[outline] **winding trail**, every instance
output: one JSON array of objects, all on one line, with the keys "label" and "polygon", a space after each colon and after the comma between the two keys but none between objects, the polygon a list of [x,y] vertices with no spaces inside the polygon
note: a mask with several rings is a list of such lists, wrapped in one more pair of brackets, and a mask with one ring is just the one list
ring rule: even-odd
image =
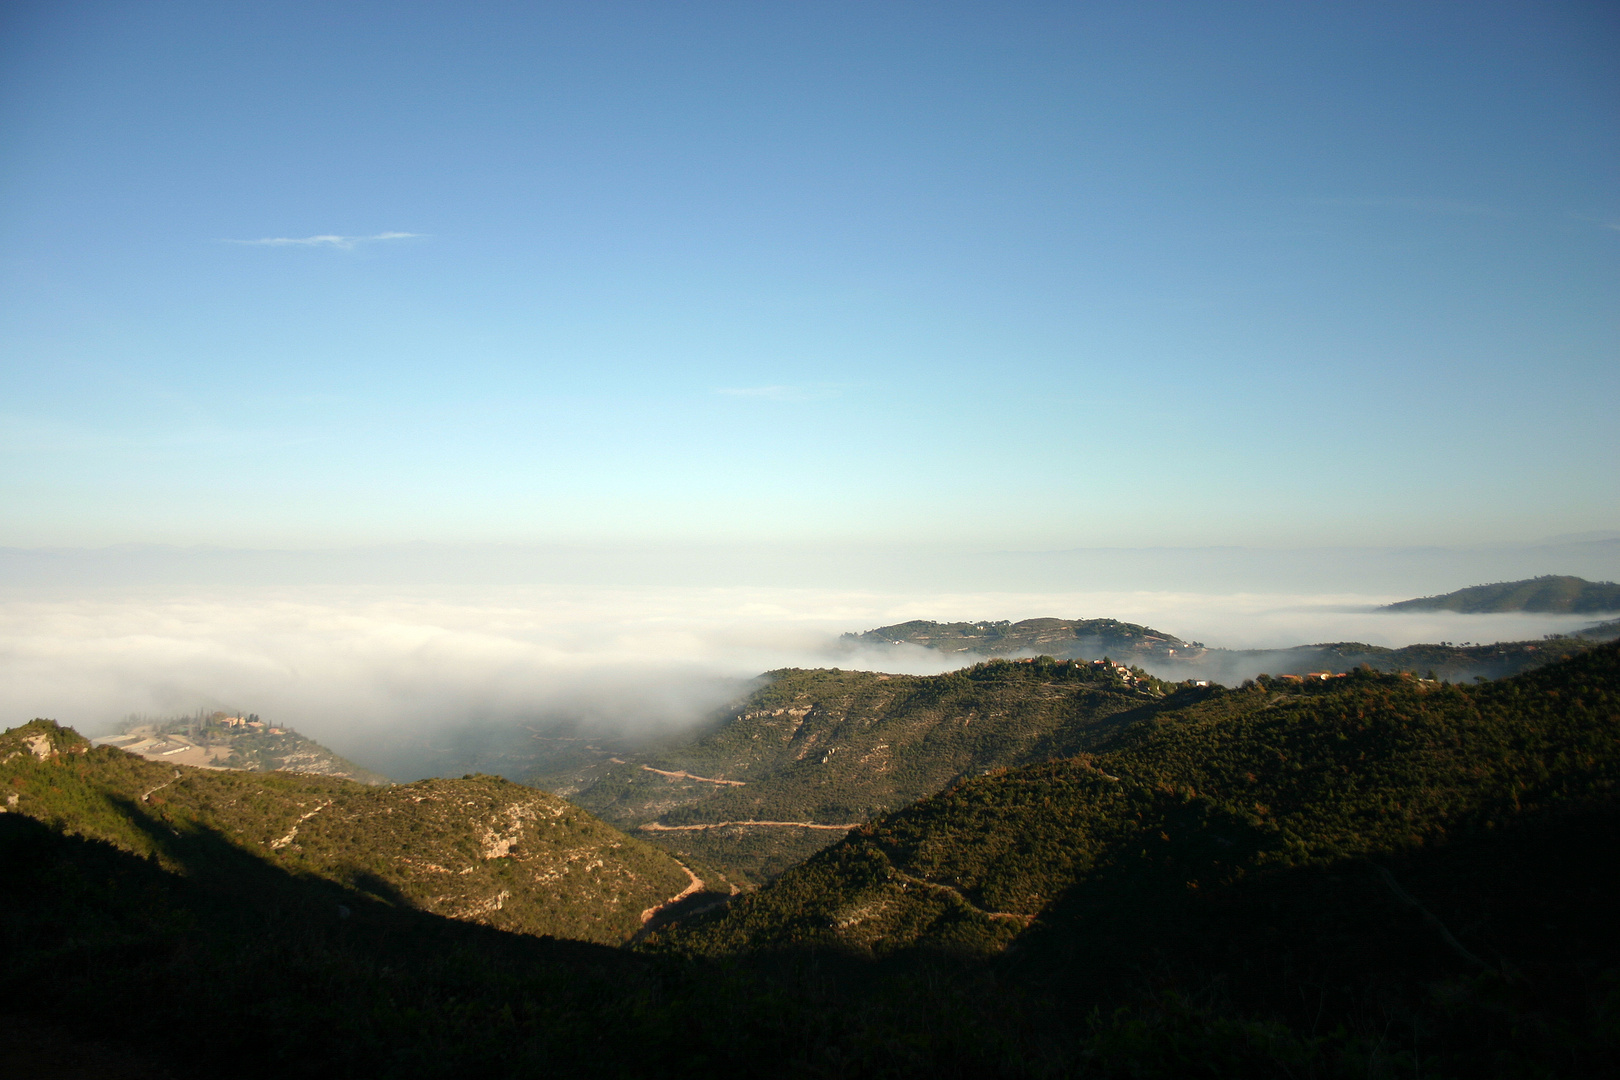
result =
[{"label": "winding trail", "polygon": [[891,864],[891,875],[900,880],[931,889],[950,893],[974,911],[989,918],[1015,920],[1027,927],[1037,916],[1018,913],[989,911],[979,907],[970,900],[956,887],[926,880],[900,870]]},{"label": "winding trail", "polygon": [[140,797],[143,803],[148,802],[151,795],[171,785],[180,779],[182,775],[177,769],[173,777],[169,780],[147,791]]},{"label": "winding trail", "polygon": [[676,904],[690,896],[704,889],[706,883],[701,879],[687,866],[677,860],[677,863],[690,879],[688,886],[678,893],[662,903],[641,911],[640,920],[644,926],[652,920],[660,912]]},{"label": "winding trail", "polygon": [[696,831],[729,827],[794,827],[825,830],[847,830],[859,827],[863,823],[833,824],[823,824],[810,822],[757,820],[741,820],[735,821],[669,826],[654,821],[636,827],[638,831]]},{"label": "winding trail", "polygon": [[300,825],[332,804],[332,800],[328,800],[311,811],[299,817],[287,834],[271,842],[270,846],[272,850],[278,850],[291,844],[296,837]]},{"label": "winding trail", "polygon": [[708,783],[731,786],[746,786],[747,782],[703,777],[684,771],[672,771],[657,769],[647,765],[641,765],[642,770],[655,773],[673,779],[686,779]]}]

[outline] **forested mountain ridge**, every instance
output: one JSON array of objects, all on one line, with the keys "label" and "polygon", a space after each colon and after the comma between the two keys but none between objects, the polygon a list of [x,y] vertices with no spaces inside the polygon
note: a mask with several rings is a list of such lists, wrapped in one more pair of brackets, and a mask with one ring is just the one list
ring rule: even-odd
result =
[{"label": "forested mountain ridge", "polygon": [[1599,613],[1620,612],[1620,584],[1612,582],[1591,582],[1579,577],[1548,575],[1531,579],[1474,586],[1439,595],[1411,599],[1390,604],[1381,609],[1388,611],[1452,611],[1462,613],[1522,612],[1595,614]]},{"label": "forested mountain ridge", "polygon": [[[1190,693],[1188,684],[1168,682],[1117,662],[1042,659],[994,660],[938,676],[916,676],[820,669],[771,672],[765,685],[718,719],[715,729],[682,745],[645,753],[624,752],[581,767],[535,771],[524,781],[569,796],[603,819],[684,856],[731,869],[756,880],[781,872],[837,840],[845,829],[932,794],[956,780],[989,769],[1025,765],[1090,749],[1115,726],[1105,720],[1159,703],[1167,693]],[[1151,661],[1163,672],[1204,677],[1225,665],[1263,662],[1279,674],[1346,671],[1363,666],[1449,680],[1512,675],[1577,655],[1594,645],[1587,637],[1565,637],[1484,645],[1431,644],[1392,649],[1352,642],[1305,646],[1278,652],[1243,652],[1197,647],[1187,659]],[[1077,621],[1028,620],[1071,629]]]},{"label": "forested mountain ridge", "polygon": [[1383,671],[1410,671],[1456,682],[1477,677],[1502,678],[1573,655],[1595,641],[1620,637],[1620,624],[1597,625],[1571,636],[1485,644],[1428,643],[1393,648],[1357,642],[1318,643],[1281,649],[1241,650],[1209,647],[1140,625],[1108,619],[1076,620],[1041,618],[1018,622],[938,623],[921,620],[843,636],[843,641],[873,648],[915,646],[964,655],[1011,655],[1041,653],[1059,658],[1108,658],[1140,666],[1167,680],[1210,680],[1232,684],[1263,670],[1273,675],[1302,674],[1325,669],[1336,673],[1365,664]]},{"label": "forested mountain ridge", "polygon": [[622,758],[588,776],[534,776],[533,782],[566,792],[589,811],[666,847],[760,877],[779,872],[835,840],[851,827],[938,791],[961,776],[1076,752],[1090,745],[1109,722],[1160,700],[1175,688],[1136,669],[1047,659],[991,662],[933,677],[830,670],[784,670],[767,674],[768,682],[727,715],[713,732],[684,746],[660,753]]},{"label": "forested mountain ridge", "polygon": [[963,653],[986,657],[1020,655],[1047,655],[1060,659],[1092,659],[1106,655],[1114,659],[1135,662],[1151,657],[1162,659],[1195,655],[1203,646],[1145,626],[1107,618],[1072,620],[1052,618],[1033,618],[1016,622],[994,621],[940,623],[926,620],[916,620],[856,633],[845,633],[841,640],[847,644],[882,645],[914,644],[948,653]]},{"label": "forested mountain ridge", "polygon": [[1335,642],[1300,646],[1278,653],[1213,649],[1206,652],[1205,661],[1210,664],[1261,656],[1272,675],[1299,674],[1314,670],[1345,671],[1364,665],[1386,672],[1406,672],[1451,681],[1464,681],[1476,678],[1501,679],[1550,664],[1582,652],[1596,642],[1620,636],[1613,628],[1593,627],[1577,635],[1557,636],[1529,641],[1515,641],[1478,644],[1423,643],[1394,648],[1358,642]]},{"label": "forested mountain ridge", "polygon": [[1462,687],[1364,671],[1327,683],[1293,685],[1267,681],[1182,704],[1174,702],[1111,733],[1112,743],[1091,754],[972,779],[863,828],[710,921],[698,921],[666,936],[680,947],[709,952],[813,945],[878,954],[922,946],[994,954],[1037,925],[1036,936],[1083,938],[1084,927],[1067,913],[1104,909],[1117,922],[1126,909],[1210,897],[1269,874],[1421,851],[1458,837],[1496,830],[1534,813],[1613,807],[1620,774],[1620,647],[1609,645],[1499,683]]},{"label": "forested mountain ridge", "polygon": [[685,869],[665,852],[617,831],[556,796],[492,776],[431,780],[380,788],[327,776],[204,769],[153,762],[111,747],[94,747],[71,730],[38,719],[0,735],[0,783],[8,812],[36,818],[63,832],[97,839],[168,866],[168,840],[201,833],[217,836],[250,855],[300,875],[325,879],[396,904],[514,931],[617,943],[641,929],[641,914],[679,893],[691,882]]}]

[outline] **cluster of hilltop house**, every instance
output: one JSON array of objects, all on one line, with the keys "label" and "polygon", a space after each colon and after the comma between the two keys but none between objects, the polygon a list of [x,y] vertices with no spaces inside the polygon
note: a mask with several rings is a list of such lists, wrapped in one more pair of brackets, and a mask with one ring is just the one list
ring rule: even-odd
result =
[{"label": "cluster of hilltop house", "polygon": [[[1070,662],[1075,668],[1091,667],[1102,672],[1110,669],[1129,685],[1135,686],[1140,680],[1127,665],[1107,659],[1096,659],[1091,661],[1075,660]],[[1283,674],[1278,678],[1291,682],[1302,683],[1306,681],[1326,681],[1347,676],[1347,672],[1316,671],[1303,674]],[[1209,680],[1192,680],[1193,686],[1206,687],[1210,685]],[[1035,658],[1023,658],[1015,662],[1024,663],[1035,663]]]},{"label": "cluster of hilltop house", "polygon": [[[1073,660],[1069,662],[1077,669],[1089,666],[1099,671],[1106,671],[1110,669],[1128,685],[1135,686],[1141,681],[1128,665],[1107,659],[1096,659],[1091,661]],[[1036,662],[1036,658],[1022,658],[1014,662],[1031,664]],[[1209,686],[1208,680],[1198,680],[1196,685]]]},{"label": "cluster of hilltop house", "polygon": [[221,713],[215,713],[209,718],[212,723],[229,728],[236,728],[273,734],[285,734],[285,729],[268,726],[258,718],[257,714],[250,714],[246,716],[231,716]]}]

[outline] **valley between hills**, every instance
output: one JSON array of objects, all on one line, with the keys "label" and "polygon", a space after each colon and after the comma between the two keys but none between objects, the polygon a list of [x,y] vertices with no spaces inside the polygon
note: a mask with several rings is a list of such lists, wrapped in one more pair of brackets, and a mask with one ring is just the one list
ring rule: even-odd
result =
[{"label": "valley between hills", "polygon": [[[25,1062],[118,1061],[125,1075],[496,1076],[567,1075],[1182,1076],[1190,1062],[1239,1076],[1594,1076],[1615,1052],[1620,940],[1609,911],[1620,873],[1620,644],[1593,634],[1499,647],[1516,671],[1467,683],[1366,659],[1308,678],[1284,672],[1232,686],[1158,678],[1132,659],[1151,651],[1203,647],[1128,624],[1031,619],[1033,624],[904,624],[871,633],[1018,653],[1035,637],[1047,655],[993,658],[935,677],[831,669],[775,671],[688,742],[635,752],[605,746],[536,768],[525,785],[485,774],[378,786],[306,772],[192,767],[139,757],[40,719],[0,734],[0,929],[8,959],[7,1031],[27,1031]],[[174,1040],[159,1026],[96,1019],[150,1014],[152,1002],[211,1034]],[[1060,654],[1102,632],[1119,635],[1108,661]]]}]

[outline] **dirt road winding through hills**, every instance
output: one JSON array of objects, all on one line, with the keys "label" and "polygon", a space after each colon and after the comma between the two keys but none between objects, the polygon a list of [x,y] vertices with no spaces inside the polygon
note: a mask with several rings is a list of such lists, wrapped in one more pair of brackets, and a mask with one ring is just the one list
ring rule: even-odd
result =
[{"label": "dirt road winding through hills", "polygon": [[798,821],[740,820],[720,822],[670,826],[652,822],[637,826],[638,831],[695,831],[731,827],[794,827],[824,830],[849,830],[857,827],[863,823],[826,824]]},{"label": "dirt road winding through hills", "polygon": [[658,769],[647,765],[641,765],[643,770],[664,776],[673,779],[687,779],[707,783],[730,786],[746,786],[746,782],[742,781],[703,777],[686,771],[674,771]]},{"label": "dirt road winding through hills", "polygon": [[180,779],[182,774],[177,769],[173,777],[169,780],[145,792],[141,797],[142,802],[148,802],[153,794],[171,785]]},{"label": "dirt road winding through hills", "polygon": [[644,926],[662,911],[667,909],[705,888],[705,883],[686,864],[677,862],[689,877],[689,885],[681,891],[659,905],[641,911],[640,921]]},{"label": "dirt road winding through hills", "polygon": [[950,893],[974,911],[989,918],[996,919],[1016,920],[1028,926],[1037,916],[1019,913],[990,911],[981,908],[970,900],[956,887],[926,880],[900,870],[891,864],[890,873],[896,879],[930,889]]}]

